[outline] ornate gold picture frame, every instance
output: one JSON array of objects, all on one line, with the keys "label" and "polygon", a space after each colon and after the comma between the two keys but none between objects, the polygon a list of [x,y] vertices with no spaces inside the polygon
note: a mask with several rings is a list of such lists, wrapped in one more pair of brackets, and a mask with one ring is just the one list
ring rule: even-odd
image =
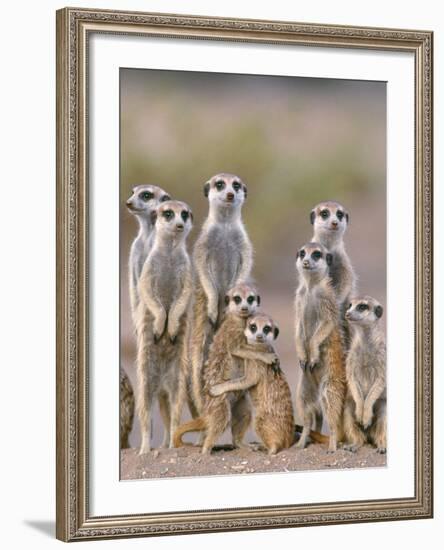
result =
[{"label": "ornate gold picture frame", "polygon": [[[429,518],[433,515],[432,358],[432,169],[433,32],[425,31],[336,26],[270,21],[238,20],[233,19],[66,8],[57,12],[57,400],[57,499],[56,514],[57,538],[64,541],[273,528],[342,523]],[[156,513],[95,516],[90,511],[89,400],[89,221],[95,210],[88,200],[89,180],[89,156],[88,79],[89,41],[94,34],[185,39],[295,46],[339,48],[392,52],[408,52],[414,56],[415,71],[414,82],[414,157],[415,205],[414,209],[415,257],[415,303],[414,412],[414,497],[318,503],[239,508],[187,510],[176,512],[160,509]]]}]

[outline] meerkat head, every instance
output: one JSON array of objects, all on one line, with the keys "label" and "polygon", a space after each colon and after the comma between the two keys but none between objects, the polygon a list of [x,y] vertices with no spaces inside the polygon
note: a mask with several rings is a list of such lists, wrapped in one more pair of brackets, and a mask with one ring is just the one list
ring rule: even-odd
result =
[{"label": "meerkat head", "polygon": [[209,200],[210,204],[214,204],[219,208],[231,209],[241,207],[247,195],[247,187],[239,177],[233,174],[221,173],[214,176],[204,184],[204,194]]},{"label": "meerkat head", "polygon": [[271,345],[277,338],[279,334],[279,329],[273,320],[268,314],[259,313],[252,316],[248,319],[244,333],[249,344],[265,343]]},{"label": "meerkat head", "polygon": [[305,276],[311,277],[314,273],[322,277],[328,273],[328,267],[332,264],[333,258],[332,254],[328,253],[325,247],[318,243],[312,242],[301,247],[297,253],[296,260],[296,266],[298,271]]},{"label": "meerkat head", "polygon": [[185,239],[192,227],[193,223],[193,216],[190,208],[185,202],[169,200],[161,203],[151,214],[151,220],[157,232],[163,235],[176,238],[180,236],[181,238]]},{"label": "meerkat head", "polygon": [[379,302],[370,296],[361,296],[353,298],[349,304],[345,314],[347,321],[354,324],[369,325],[378,321],[383,316],[383,308]]},{"label": "meerkat head", "polygon": [[128,209],[133,215],[150,220],[151,212],[156,209],[159,204],[160,203],[171,199],[168,193],[159,187],[152,185],[137,185],[132,190],[132,194],[125,203]]},{"label": "meerkat head", "polygon": [[312,210],[310,214],[310,219],[311,223],[314,227],[315,234],[320,237],[333,238],[338,239],[342,237],[346,229],[349,222],[349,215],[342,205],[333,201],[328,201],[317,204]]},{"label": "meerkat head", "polygon": [[260,305],[260,297],[256,290],[253,286],[243,283],[234,286],[228,291],[225,297],[225,303],[227,307],[227,312],[245,318],[255,314]]}]

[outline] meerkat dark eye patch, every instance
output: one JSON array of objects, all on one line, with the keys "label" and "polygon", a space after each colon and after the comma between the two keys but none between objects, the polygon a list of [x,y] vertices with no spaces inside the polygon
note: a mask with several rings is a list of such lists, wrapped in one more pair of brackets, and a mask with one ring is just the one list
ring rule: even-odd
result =
[{"label": "meerkat dark eye patch", "polygon": [[188,220],[189,216],[189,212],[187,211],[182,211],[181,214],[181,216],[184,222],[186,222]]},{"label": "meerkat dark eye patch", "polygon": [[266,325],[263,330],[264,334],[267,334],[271,332],[272,328],[268,325]]},{"label": "meerkat dark eye patch", "polygon": [[249,328],[252,333],[255,333],[257,330],[257,325],[253,323],[249,325]]},{"label": "meerkat dark eye patch", "polygon": [[228,305],[230,301],[230,298],[227,294],[224,299],[225,301],[225,305]]},{"label": "meerkat dark eye patch", "polygon": [[278,339],[277,338],[279,334],[279,329],[280,328],[276,327],[274,329],[274,339]]},{"label": "meerkat dark eye patch", "polygon": [[162,211],[162,216],[168,221],[169,221],[174,218],[174,211],[168,209],[163,212]]},{"label": "meerkat dark eye patch", "polygon": [[140,193],[139,196],[144,202],[148,202],[150,200],[154,198],[154,194],[152,192],[146,191],[144,191]]},{"label": "meerkat dark eye patch", "polygon": [[370,307],[366,304],[362,303],[357,306],[357,310],[362,312],[368,310],[369,308]]},{"label": "meerkat dark eye patch", "polygon": [[330,213],[328,209],[323,209],[320,213],[321,218],[325,220],[325,219],[329,218],[330,214]]},{"label": "meerkat dark eye patch", "polygon": [[340,222],[344,217],[344,213],[340,210],[338,210],[336,214],[336,216]]},{"label": "meerkat dark eye patch", "polygon": [[233,300],[237,305],[241,303],[242,302],[242,298],[239,296],[234,296]]},{"label": "meerkat dark eye patch", "polygon": [[376,317],[381,318],[383,313],[383,307],[379,305],[375,307],[375,313]]},{"label": "meerkat dark eye patch", "polygon": [[247,298],[247,302],[250,304],[252,304],[254,302],[255,298],[254,296],[250,296]]},{"label": "meerkat dark eye patch", "polygon": [[298,254],[301,259],[303,259],[304,258],[306,254],[304,250],[300,250]]},{"label": "meerkat dark eye patch", "polygon": [[322,258],[322,253],[320,251],[316,250],[312,253],[311,257],[316,261],[317,261]]},{"label": "meerkat dark eye patch", "polygon": [[172,199],[171,198],[169,195],[163,195],[160,200],[160,202],[164,202]]},{"label": "meerkat dark eye patch", "polygon": [[225,182],[222,180],[218,180],[217,182],[216,180],[215,186],[218,191],[221,191],[225,186]]},{"label": "meerkat dark eye patch", "polygon": [[234,181],[232,185],[233,189],[237,192],[240,190],[241,186],[241,185],[238,181]]}]

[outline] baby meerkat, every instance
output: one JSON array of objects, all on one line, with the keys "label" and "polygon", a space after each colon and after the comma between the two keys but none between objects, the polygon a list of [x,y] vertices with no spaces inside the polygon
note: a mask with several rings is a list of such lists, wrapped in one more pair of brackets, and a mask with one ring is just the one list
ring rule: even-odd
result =
[{"label": "baby meerkat", "polygon": [[336,451],[338,438],[342,433],[342,415],[345,392],[345,370],[338,304],[328,269],[332,262],[332,256],[320,243],[310,243],[303,246],[297,253],[296,265],[299,276],[299,284],[296,292],[295,305],[295,335],[297,356],[303,372],[299,380],[297,391],[297,409],[303,420],[303,430],[297,447],[305,448],[313,423],[315,423],[316,430],[320,430],[319,419],[326,418],[330,432],[329,445],[329,452]]},{"label": "baby meerkat", "polygon": [[380,326],[380,319],[383,313],[383,308],[374,298],[367,296],[352,298],[345,316],[351,328],[351,343],[346,362],[346,373],[348,389],[344,409],[344,425],[345,439],[349,444],[344,448],[354,451],[365,443],[371,443],[375,445],[378,453],[386,453],[386,349],[384,333]]},{"label": "baby meerkat", "polygon": [[350,296],[354,293],[356,282],[356,276],[352,265],[348,255],[345,249],[343,237],[348,225],[350,219],[349,214],[342,205],[333,201],[328,201],[317,204],[312,210],[310,214],[310,221],[314,228],[314,233],[312,241],[322,244],[333,257],[333,261],[329,266],[329,273],[339,302],[341,319],[345,312],[345,307],[348,305]]},{"label": "baby meerkat", "polygon": [[241,209],[247,195],[247,187],[239,177],[233,174],[221,173],[212,177],[204,186],[204,193],[209,202],[209,213],[194,247],[193,260],[196,277],[196,288],[193,301],[192,316],[189,328],[189,340],[192,371],[192,390],[195,406],[200,414],[203,406],[202,387],[202,368],[208,356],[208,350],[223,313],[225,296],[229,289],[241,282],[246,282],[249,278],[252,266],[252,246],[241,219]]},{"label": "baby meerkat", "polygon": [[140,454],[150,451],[151,427],[151,411],[154,397],[158,396],[160,409],[165,428],[163,446],[172,446],[172,435],[178,426],[186,392],[187,361],[185,349],[185,328],[192,291],[192,277],[191,264],[186,247],[186,239],[192,227],[192,214],[190,208],[185,203],[177,201],[167,201],[162,203],[152,215],[155,231],[151,250],[145,262],[139,282],[140,301],[136,311],[138,340],[137,361],[137,398],[136,402],[141,428],[141,443]]},{"label": "baby meerkat", "polygon": [[152,213],[160,203],[170,199],[170,196],[162,189],[154,185],[143,185],[135,186],[132,190],[132,194],[125,203],[130,213],[135,216],[139,224],[139,231],[131,246],[129,258],[129,280],[131,312],[134,320],[134,316],[139,300],[138,283],[144,263],[149,253],[152,243],[153,224],[152,219]]},{"label": "baby meerkat", "polygon": [[[260,297],[252,286],[245,284],[239,284],[232,288],[226,295],[226,313],[210,347],[208,359],[203,368],[202,374],[203,382],[203,403],[201,416],[183,425],[176,431],[174,438],[174,446],[181,446],[183,434],[193,431],[205,431],[205,436],[203,442],[202,453],[208,453],[231,422],[231,427],[234,445],[238,447],[242,446],[242,440],[251,420],[251,410],[244,392],[237,392],[215,398],[211,396],[210,391],[211,387],[243,372],[243,360],[233,357],[232,352],[237,349],[245,341],[244,330],[248,317],[255,313],[260,303]],[[277,358],[274,353],[264,353],[253,350],[248,356],[272,364]]]},{"label": "baby meerkat", "polygon": [[244,333],[248,343],[235,350],[232,355],[245,359],[245,374],[238,378],[214,385],[210,389],[211,396],[219,396],[231,391],[247,390],[255,411],[255,429],[271,456],[283,449],[288,448],[294,443],[294,417],[290,389],[283,373],[277,364],[270,366],[259,359],[251,359],[251,352],[274,353],[273,344],[279,333],[279,329],[268,315],[259,313],[249,318]]},{"label": "baby meerkat", "polygon": [[135,408],[134,401],[134,393],[129,379],[124,369],[121,366],[120,371],[120,448],[122,449],[130,447],[129,442],[129,436],[133,427],[134,409]]}]

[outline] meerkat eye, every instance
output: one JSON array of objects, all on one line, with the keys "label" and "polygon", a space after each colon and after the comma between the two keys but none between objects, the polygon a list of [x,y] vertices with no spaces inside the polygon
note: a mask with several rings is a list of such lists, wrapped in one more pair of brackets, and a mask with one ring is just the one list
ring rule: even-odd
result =
[{"label": "meerkat eye", "polygon": [[241,186],[241,185],[238,181],[234,181],[236,182],[233,182],[232,186],[233,188],[236,192],[240,190]]},{"label": "meerkat eye", "polygon": [[340,210],[338,210],[336,214],[336,216],[340,222],[343,219],[344,215],[344,213]]},{"label": "meerkat eye", "polygon": [[323,219],[327,219],[329,217],[330,213],[328,209],[325,209],[321,211],[320,214]]},{"label": "meerkat eye", "polygon": [[225,182],[222,180],[218,180],[217,182],[216,180],[215,186],[218,191],[221,191],[225,186]]},{"label": "meerkat eye", "polygon": [[253,323],[254,324],[250,324],[249,327],[251,332],[254,333],[257,331],[257,325]]},{"label": "meerkat eye", "polygon": [[163,217],[168,221],[170,221],[174,216],[174,212],[171,210],[167,210],[162,213]]},{"label": "meerkat eye", "polygon": [[299,256],[302,260],[304,258],[306,254],[304,250],[302,250],[299,252]]},{"label": "meerkat eye", "polygon": [[267,334],[271,332],[272,328],[268,325],[266,325],[263,330],[264,334]]},{"label": "meerkat eye", "polygon": [[250,296],[247,298],[247,302],[250,304],[251,304],[255,301],[255,297],[254,296]]},{"label": "meerkat eye", "polygon": [[186,222],[188,220],[189,216],[189,212],[185,211],[182,211],[181,214],[181,216],[184,222]]},{"label": "meerkat eye", "polygon": [[169,195],[163,195],[160,200],[160,202],[164,202],[172,199],[171,198]]},{"label": "meerkat eye", "polygon": [[322,253],[319,251],[317,250],[312,253],[312,258],[317,261],[318,260],[322,258]]},{"label": "meerkat eye", "polygon": [[153,199],[154,195],[152,192],[146,191],[144,191],[140,193],[139,196],[144,202],[148,202],[149,200]]},{"label": "meerkat eye", "polygon": [[242,301],[241,297],[239,296],[234,296],[233,300],[237,305],[241,303]]},{"label": "meerkat eye", "polygon": [[362,312],[369,309],[369,306],[366,304],[362,303],[358,305],[357,309]]}]

